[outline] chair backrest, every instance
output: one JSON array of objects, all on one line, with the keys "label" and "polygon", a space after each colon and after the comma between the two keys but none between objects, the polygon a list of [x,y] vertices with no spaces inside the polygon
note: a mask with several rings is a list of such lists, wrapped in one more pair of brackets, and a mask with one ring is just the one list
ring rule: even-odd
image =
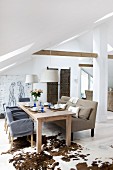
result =
[{"label": "chair backrest", "polygon": [[19,98],[19,102],[30,102],[30,98]]},{"label": "chair backrest", "polygon": [[113,111],[113,103],[112,105],[113,101],[113,91],[108,91],[108,96],[107,103],[108,101],[107,108],[109,111]]},{"label": "chair backrest", "polygon": [[93,100],[93,91],[89,90],[85,90],[86,100]]}]

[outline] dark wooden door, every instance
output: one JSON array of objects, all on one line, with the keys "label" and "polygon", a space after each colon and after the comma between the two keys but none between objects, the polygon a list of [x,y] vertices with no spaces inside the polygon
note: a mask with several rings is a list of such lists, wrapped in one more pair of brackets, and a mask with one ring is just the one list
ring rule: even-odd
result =
[{"label": "dark wooden door", "polygon": [[[47,85],[47,102],[54,104],[56,104],[58,100],[58,82],[48,82]],[[52,68],[48,68],[46,69],[55,70],[59,70],[55,68],[56,69]]]},{"label": "dark wooden door", "polygon": [[56,82],[48,82],[47,85],[47,101],[53,104],[56,104],[58,100],[58,83]]},{"label": "dark wooden door", "polygon": [[70,74],[71,70],[69,69],[61,69],[60,72],[60,97],[63,96],[70,96]]}]

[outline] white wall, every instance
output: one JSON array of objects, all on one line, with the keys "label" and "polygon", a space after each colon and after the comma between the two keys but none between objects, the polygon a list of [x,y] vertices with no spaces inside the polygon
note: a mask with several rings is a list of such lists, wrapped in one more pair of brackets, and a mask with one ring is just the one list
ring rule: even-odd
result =
[{"label": "white wall", "polygon": [[[78,57],[70,57],[52,56],[42,56],[34,55],[31,60],[30,60],[19,65],[15,67],[8,69],[8,71],[4,71],[1,75],[19,75],[34,74],[38,74],[38,75],[40,79],[41,74],[43,71],[43,70],[47,68],[47,66],[51,68],[58,68],[59,70],[62,68],[67,68],[71,67],[71,96],[74,96],[79,95],[80,89],[80,70],[78,66],[79,63],[92,63],[92,62],[91,58],[86,58],[82,59]],[[51,48],[51,50],[58,50],[77,51],[87,51],[92,52],[92,32],[91,32],[88,34],[84,35],[81,37],[61,45],[56,47]],[[108,85],[109,87],[113,87],[113,77],[112,70],[113,60],[109,60],[108,62],[109,74]],[[45,83],[37,83],[39,84],[34,84],[34,88],[40,88],[44,90],[44,92],[42,95],[41,99],[44,101],[46,101],[47,84]],[[23,59],[28,56],[24,56],[25,54],[23,55]]]},{"label": "white wall", "polygon": [[19,75],[23,74],[21,75],[31,74],[33,70],[33,63],[32,59],[19,65],[15,66],[14,67],[7,70],[1,73],[1,75]]},{"label": "white wall", "polygon": [[[47,66],[51,68],[58,68],[60,72],[61,67],[62,68],[67,68],[71,67],[71,85],[70,89],[71,89],[70,95],[73,96],[78,96],[78,84],[80,76],[79,73],[80,75],[78,64],[81,63],[86,63],[87,60],[84,59],[84,61],[79,60],[79,58],[74,57],[70,57],[52,56],[41,56],[35,55],[32,59],[27,62],[8,70],[9,71],[5,71],[2,75],[20,75],[33,74],[37,74],[40,80],[41,74],[47,67]],[[47,100],[46,95],[47,97],[47,83],[36,83],[35,85],[34,83],[34,88],[40,88],[44,91],[40,99],[45,102]]]},{"label": "white wall", "polygon": [[[71,85],[70,90],[71,88],[70,95],[73,96],[79,96],[80,90],[80,70],[78,66],[79,63],[89,63],[93,62],[89,59],[87,58],[83,58],[81,61],[81,58],[77,57],[72,57],[54,56],[42,56],[34,55],[31,60],[20,65],[12,68],[7,71],[4,72],[3,75],[9,75],[32,74],[38,74],[38,75],[40,79],[41,74],[43,71],[43,70],[47,68],[47,66],[51,68],[58,68],[59,70],[62,68],[71,68]],[[61,46],[54,47],[50,49],[52,50],[79,51],[91,51],[92,44],[90,42],[90,47],[88,44],[89,40],[91,40],[91,38],[90,38],[92,34],[90,32],[89,36],[88,34],[84,35],[84,37],[83,39],[85,39],[82,43],[82,39],[78,38],[75,40],[70,41],[60,45]],[[43,89],[44,93],[42,94],[41,99],[44,101],[46,101],[47,91],[47,83],[37,83],[39,84],[34,84],[34,88],[39,88]],[[23,58],[27,57],[23,55]]]},{"label": "white wall", "polygon": [[[70,95],[72,96],[76,96],[78,92],[77,93],[75,78],[79,77],[78,76],[78,62],[79,60],[75,58],[71,57],[63,57],[59,56],[61,57],[53,56],[35,56],[33,60],[34,60],[33,72],[38,73],[40,79],[41,74],[44,70],[45,68],[46,70],[47,66],[51,68],[58,68],[60,73],[60,69],[64,68],[68,68],[71,67],[71,88],[70,86],[71,91]],[[45,96],[42,96],[43,100],[46,100],[47,90],[47,84],[45,83],[39,83],[34,86],[37,86],[39,88],[43,88],[43,89]]]}]

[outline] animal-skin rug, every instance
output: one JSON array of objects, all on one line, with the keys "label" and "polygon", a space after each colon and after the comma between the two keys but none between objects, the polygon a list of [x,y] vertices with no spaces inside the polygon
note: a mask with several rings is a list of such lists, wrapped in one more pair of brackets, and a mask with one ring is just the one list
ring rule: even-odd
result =
[{"label": "animal-skin rug", "polygon": [[[28,139],[26,138],[19,138],[14,141],[13,148],[11,151],[5,152],[1,154],[10,153],[14,156],[11,157],[13,158],[9,160],[9,163],[12,163],[16,170],[67,170],[68,165],[70,165],[70,170],[113,170],[113,162],[113,158],[110,158],[112,161],[111,163],[107,162],[101,162],[103,161],[99,158],[95,158],[95,160],[89,165],[87,164],[88,158],[91,155],[89,154],[84,154],[82,153],[83,149],[84,148],[80,145],[76,143],[71,143],[71,146],[69,147],[68,148],[65,144],[65,140],[63,140],[59,139],[59,138],[61,134],[59,133],[60,134],[54,136],[50,136],[46,137],[47,136],[42,136],[42,150],[38,155],[36,152],[36,148],[34,147],[32,151],[28,151],[27,148],[30,148],[30,142],[26,140]],[[60,164],[60,162],[63,162],[65,165],[64,169]]]}]

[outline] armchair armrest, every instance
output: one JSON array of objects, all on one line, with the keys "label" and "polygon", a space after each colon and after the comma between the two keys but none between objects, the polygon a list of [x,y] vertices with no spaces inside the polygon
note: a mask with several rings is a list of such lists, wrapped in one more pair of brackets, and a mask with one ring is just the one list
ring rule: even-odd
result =
[{"label": "armchair armrest", "polygon": [[12,113],[22,112],[26,113],[21,109],[16,109],[18,110],[11,110]]},{"label": "armchair armrest", "polygon": [[11,122],[13,122],[13,117],[11,112],[6,112],[6,117],[8,126]]}]

